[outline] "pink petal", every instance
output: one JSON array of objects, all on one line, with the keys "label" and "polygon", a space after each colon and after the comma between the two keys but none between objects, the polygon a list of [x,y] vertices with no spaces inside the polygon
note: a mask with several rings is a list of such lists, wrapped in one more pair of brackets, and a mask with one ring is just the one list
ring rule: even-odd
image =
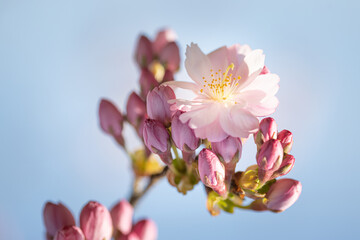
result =
[{"label": "pink petal", "polygon": [[260,103],[256,104],[249,104],[246,108],[247,110],[256,116],[261,117],[269,115],[275,112],[276,109],[279,103],[278,99],[274,96],[273,96],[263,99]]},{"label": "pink petal", "polygon": [[256,132],[258,127],[259,123],[258,119],[248,111],[236,105],[234,105],[226,112],[224,111],[220,116],[220,122],[221,126],[227,134],[228,134],[234,137],[248,138],[249,134]]},{"label": "pink petal", "polygon": [[192,82],[178,81],[170,81],[162,84],[170,87],[174,90],[176,90],[178,88],[189,90],[190,90],[197,94],[200,92],[201,87],[199,85]]},{"label": "pink petal", "polygon": [[259,49],[258,49],[251,52],[247,55],[245,56],[244,61],[247,65],[249,70],[249,75],[253,74],[255,72],[259,71],[259,73],[261,72],[264,66],[265,56],[263,55],[263,51]]},{"label": "pink petal", "polygon": [[220,104],[214,103],[209,103],[211,104],[205,104],[201,105],[198,109],[193,110],[184,113],[180,116],[180,120],[185,124],[188,120],[189,122],[189,126],[194,129],[204,127],[210,124],[215,121],[218,117],[218,113],[222,107],[218,105]]},{"label": "pink petal", "polygon": [[158,32],[158,33],[153,43],[153,49],[156,54],[158,54],[165,46],[167,44],[170,42],[174,42],[175,41],[177,37],[175,32],[171,29],[165,29],[163,30]]},{"label": "pink petal", "polygon": [[265,74],[257,76],[249,85],[242,89],[242,91],[255,90],[259,90],[264,92],[269,96],[274,96],[277,92],[279,88],[279,86],[278,84],[280,80],[279,76],[275,74],[272,74],[268,73],[270,74]]},{"label": "pink petal", "polygon": [[202,86],[203,82],[203,77],[210,72],[211,67],[211,63],[209,59],[201,50],[198,46],[197,44],[191,43],[191,45],[187,47],[185,55],[186,55],[185,63],[185,67],[189,76],[193,79],[192,80],[196,82]]},{"label": "pink petal", "polygon": [[218,72],[220,70],[224,72],[225,72],[226,68],[231,64],[228,61],[228,50],[226,46],[224,46],[215,50],[207,55],[210,60],[212,67],[212,68],[214,72]]},{"label": "pink petal", "polygon": [[201,128],[194,129],[195,135],[200,138],[205,139],[206,137],[209,141],[214,142],[219,142],[225,139],[229,134],[226,133],[223,129],[219,121],[214,121],[213,123]]},{"label": "pink petal", "polygon": [[153,56],[152,45],[149,39],[145,36],[141,36],[138,41],[137,48],[136,46],[135,58],[140,67],[145,67],[149,65],[153,58]]},{"label": "pink petal", "polygon": [[245,56],[251,52],[251,48],[247,45],[242,45],[236,44],[229,47],[228,48],[228,55],[229,63],[234,63],[235,66],[233,71],[235,76],[239,76],[244,79],[249,75],[248,67],[244,61]]}]

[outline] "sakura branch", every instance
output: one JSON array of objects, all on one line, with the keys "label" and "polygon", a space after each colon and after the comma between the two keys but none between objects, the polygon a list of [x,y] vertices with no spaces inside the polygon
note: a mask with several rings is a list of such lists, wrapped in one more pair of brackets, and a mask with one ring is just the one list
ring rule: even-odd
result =
[{"label": "sakura branch", "polygon": [[[129,156],[134,178],[129,201],[123,200],[114,205],[110,213],[98,202],[89,202],[80,213],[80,228],[76,227],[74,219],[69,210],[61,204],[48,203],[44,210],[44,218],[48,239],[85,239],[90,240],[117,239],[130,239],[149,240],[157,238],[156,225],[149,219],[142,220],[135,224],[132,223],[133,208],[150,189],[161,179],[166,176],[169,184],[176,188],[179,193],[186,194],[200,183],[204,187],[207,198],[206,206],[211,215],[218,215],[222,211],[233,213],[236,208],[245,210],[282,212],[295,203],[301,193],[302,186],[299,181],[285,178],[277,179],[290,172],[296,160],[290,153],[293,143],[292,133],[287,130],[279,131],[274,119],[267,116],[275,112],[279,102],[275,95],[278,90],[279,76],[270,72],[264,64],[265,60],[262,50],[252,50],[249,46],[237,44],[229,47],[224,46],[208,54],[204,54],[198,45],[191,43],[186,50],[185,68],[192,81],[174,81],[174,75],[179,70],[180,62],[179,48],[175,42],[176,36],[172,30],[163,30],[158,33],[154,41],[149,40],[146,36],[140,36],[136,47],[135,60],[140,70],[139,81],[139,93],[133,92],[129,95],[124,113],[110,101],[102,98],[99,108],[99,116],[101,129],[112,137]],[[251,143],[252,136],[257,147],[255,163],[242,171],[237,170],[237,164],[241,158],[243,145]],[[132,150],[128,149],[122,128],[131,126],[138,135],[141,145],[138,149]],[[193,97],[182,97],[176,92],[179,88],[190,92]]]}]

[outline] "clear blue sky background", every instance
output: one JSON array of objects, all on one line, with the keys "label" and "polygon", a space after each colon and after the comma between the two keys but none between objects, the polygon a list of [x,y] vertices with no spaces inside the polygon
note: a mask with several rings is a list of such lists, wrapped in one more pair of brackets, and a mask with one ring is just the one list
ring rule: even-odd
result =
[{"label": "clear blue sky background", "polygon": [[[112,139],[102,133],[98,127],[97,110],[100,97],[112,98],[123,110],[130,91],[137,89],[138,73],[133,60],[135,41],[140,32],[147,32],[152,38],[158,29],[167,25],[177,32],[183,60],[186,43],[196,42],[206,53],[221,46],[237,43],[248,44],[253,48],[262,48],[267,56],[266,63],[271,71],[280,75],[279,108],[275,115],[280,129],[286,128],[293,131],[295,138],[293,150],[296,160],[295,168],[288,176],[302,181],[304,191],[297,203],[281,214],[237,211],[232,215],[223,213],[218,217],[211,217],[206,211],[204,190],[199,186],[186,196],[179,195],[165,180],[151,191],[137,208],[136,219],[146,216],[153,218],[158,223],[160,240],[202,239],[355,239],[359,234],[359,199],[358,180],[360,164],[357,152],[359,145],[359,123],[360,7],[358,1],[226,1],[142,1],[40,1],[0,0],[0,239],[43,239],[44,229],[41,216],[44,202],[62,200],[77,217],[83,205],[89,200],[97,200],[109,207],[116,201],[128,195],[131,178],[128,159]],[[240,168],[255,162],[253,145],[250,140],[245,146]],[[177,76],[178,81],[189,79],[183,68]]]}]

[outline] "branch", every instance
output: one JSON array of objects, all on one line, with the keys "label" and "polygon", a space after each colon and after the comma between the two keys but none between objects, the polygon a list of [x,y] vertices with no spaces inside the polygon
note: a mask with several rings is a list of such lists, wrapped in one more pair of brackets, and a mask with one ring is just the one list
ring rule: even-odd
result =
[{"label": "branch", "polygon": [[135,207],[138,202],[147,192],[156,182],[166,175],[166,174],[168,170],[168,166],[165,166],[162,172],[150,176],[148,183],[145,188],[141,190],[143,191],[136,191],[136,189],[134,188],[130,197],[129,203],[134,207]]}]

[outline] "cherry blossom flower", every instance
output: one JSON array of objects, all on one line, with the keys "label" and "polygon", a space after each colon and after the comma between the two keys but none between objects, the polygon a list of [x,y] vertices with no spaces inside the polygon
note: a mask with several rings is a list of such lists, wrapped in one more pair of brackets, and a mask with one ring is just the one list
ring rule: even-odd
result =
[{"label": "cherry blossom flower", "polygon": [[258,117],[266,116],[274,112],[278,104],[278,100],[275,95],[279,87],[278,85],[279,79],[278,75],[270,73],[264,65],[265,56],[263,54],[262,50],[251,50],[249,46],[245,45],[235,45],[228,47],[224,46],[206,55],[201,50],[198,45],[193,43],[187,47],[185,65],[188,74],[194,82],[187,82],[175,81],[163,83],[174,88],[181,88],[190,90],[196,95],[191,99],[179,99],[171,100],[171,103],[176,103],[176,108],[187,111],[181,115],[180,120],[185,123],[189,121],[189,125],[195,132],[196,136],[214,142],[223,141],[227,136],[246,138],[251,134],[257,131],[259,123]]}]

